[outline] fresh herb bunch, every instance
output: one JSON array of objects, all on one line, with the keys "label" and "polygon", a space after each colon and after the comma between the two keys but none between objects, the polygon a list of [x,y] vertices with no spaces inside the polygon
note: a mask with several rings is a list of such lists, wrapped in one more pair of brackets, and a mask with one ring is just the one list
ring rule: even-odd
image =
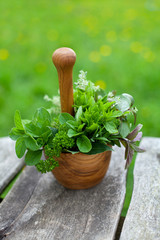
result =
[{"label": "fresh herb bunch", "polygon": [[[80,70],[79,78],[75,84],[74,97],[74,107],[75,115],[74,117],[67,113],[59,113],[56,119],[52,111],[55,109],[55,114],[59,112],[58,107],[60,106],[58,102],[57,107],[49,109],[42,108],[38,108],[32,120],[22,120],[19,111],[16,111],[14,120],[15,122],[15,127],[10,131],[10,137],[17,142],[15,147],[17,156],[20,158],[26,153],[25,158],[26,165],[35,165],[38,171],[45,173],[51,171],[58,166],[57,156],[58,158],[62,152],[66,152],[74,154],[78,152],[89,154],[96,154],[113,149],[110,147],[116,145],[121,147],[121,143],[125,148],[126,167],[128,167],[131,162],[134,152],[144,152],[137,145],[142,136],[142,132],[139,132],[143,125],[139,124],[134,128],[136,120],[137,109],[133,107],[134,101],[133,97],[126,93],[118,96],[113,92],[105,93],[99,86],[95,86],[91,81],[87,80],[86,72]],[[45,99],[52,102],[56,105],[53,99],[60,99],[55,97],[52,99],[45,95]],[[46,159],[42,159],[42,152],[45,151]]]}]

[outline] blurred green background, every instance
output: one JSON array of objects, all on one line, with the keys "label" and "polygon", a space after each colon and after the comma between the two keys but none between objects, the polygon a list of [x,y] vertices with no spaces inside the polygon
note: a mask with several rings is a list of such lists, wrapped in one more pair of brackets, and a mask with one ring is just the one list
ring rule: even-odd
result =
[{"label": "blurred green background", "polygon": [[160,33],[159,29],[160,23],[160,2],[157,0],[141,0],[129,1],[125,0],[117,1],[99,1],[95,0],[89,1],[70,0],[72,1],[37,0],[19,1],[0,0],[0,7],[1,11],[0,18],[0,136],[7,136],[13,124],[13,118],[15,110],[19,109],[23,118],[31,118],[36,108],[45,105],[43,97],[46,93],[50,96],[57,95],[58,85],[57,73],[55,68],[52,63],[51,57],[54,50],[64,46],[73,48],[77,55],[77,60],[74,69],[74,80],[76,80],[80,69],[88,72],[88,79],[98,83],[108,91],[117,90],[118,94],[127,92],[134,96],[135,104],[139,110],[138,115],[138,121],[144,125],[143,130],[145,136],[160,136],[160,126],[159,122],[160,114],[159,108],[160,102]]}]

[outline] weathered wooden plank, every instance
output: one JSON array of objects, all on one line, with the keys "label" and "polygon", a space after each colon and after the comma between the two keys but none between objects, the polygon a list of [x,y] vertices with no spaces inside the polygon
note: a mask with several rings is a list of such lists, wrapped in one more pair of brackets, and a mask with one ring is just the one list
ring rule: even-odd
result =
[{"label": "weathered wooden plank", "polygon": [[[17,183],[21,182],[21,189],[16,185],[15,187],[0,206],[0,213],[3,208],[3,213],[0,222],[6,227],[5,223],[8,221],[8,229],[1,231],[1,239],[14,240],[44,239],[53,240],[63,239],[68,240],[112,240],[114,237],[123,204],[125,193],[126,172],[124,169],[124,150],[115,147],[116,151],[113,154],[109,169],[103,181],[95,187],[85,190],[69,190],[58,184],[51,173],[46,174],[41,176],[32,194],[24,204],[20,204],[24,199],[24,194],[27,195],[27,184],[31,176],[35,179],[31,168],[26,168],[28,172],[23,172],[23,178],[19,179]],[[15,207],[20,210],[12,218],[12,224],[7,220],[10,214],[3,220],[5,214],[8,210],[8,206],[16,201]],[[17,194],[22,197],[16,198]],[[25,182],[24,188],[22,187]]]},{"label": "weathered wooden plank", "polygon": [[133,194],[130,206],[128,212],[122,231],[120,240],[141,240],[139,239],[148,240],[160,240],[160,138],[149,138],[145,137],[141,143],[141,147],[147,150],[144,154],[138,154],[135,165],[134,174],[134,187]]},{"label": "weathered wooden plank", "polygon": [[7,196],[0,205],[0,239],[2,239],[4,235],[5,232],[9,230],[10,226],[12,226],[16,220],[17,217],[21,215],[21,213],[27,204],[31,197],[35,188],[40,177],[42,177],[40,173],[34,168],[36,167],[30,167],[32,168],[26,167],[28,168],[24,169],[18,180],[17,180],[12,189]]},{"label": "weathered wooden plank", "polygon": [[0,138],[0,192],[4,191],[3,190],[12,179],[19,171],[24,165],[24,160],[20,159],[17,158],[15,151],[15,142],[8,137],[2,137],[4,138]]}]

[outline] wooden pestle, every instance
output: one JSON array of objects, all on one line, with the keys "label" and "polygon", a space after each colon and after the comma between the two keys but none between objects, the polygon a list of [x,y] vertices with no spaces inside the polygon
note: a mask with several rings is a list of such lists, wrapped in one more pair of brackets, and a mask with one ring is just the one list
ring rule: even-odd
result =
[{"label": "wooden pestle", "polygon": [[61,112],[66,112],[72,114],[70,115],[74,115],[74,110],[72,106],[73,104],[73,90],[72,73],[73,67],[75,63],[76,59],[76,55],[74,51],[73,50],[69,48],[63,47],[64,48],[60,48],[55,51],[52,56],[52,60],[56,68],[58,73],[59,85],[60,92],[61,106]]}]

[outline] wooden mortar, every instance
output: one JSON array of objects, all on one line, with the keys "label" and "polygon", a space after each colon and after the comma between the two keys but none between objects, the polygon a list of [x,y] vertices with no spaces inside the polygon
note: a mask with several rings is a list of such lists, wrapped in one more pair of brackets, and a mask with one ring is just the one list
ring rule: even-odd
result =
[{"label": "wooden mortar", "polygon": [[[101,181],[105,175],[109,165],[111,156],[111,151],[107,151],[102,153],[91,155],[80,153],[75,154],[67,153],[61,153],[60,157],[55,159],[59,161],[59,167],[56,167],[52,172],[56,179],[61,184],[65,187],[71,189],[84,189],[92,187],[96,185],[101,182]],[[76,59],[76,54],[72,49],[68,48],[58,48],[53,54],[52,59],[54,64],[57,69],[59,82],[60,93],[61,103],[61,112],[67,112],[74,116],[73,101],[73,92],[72,73],[73,67],[75,63]]]}]

